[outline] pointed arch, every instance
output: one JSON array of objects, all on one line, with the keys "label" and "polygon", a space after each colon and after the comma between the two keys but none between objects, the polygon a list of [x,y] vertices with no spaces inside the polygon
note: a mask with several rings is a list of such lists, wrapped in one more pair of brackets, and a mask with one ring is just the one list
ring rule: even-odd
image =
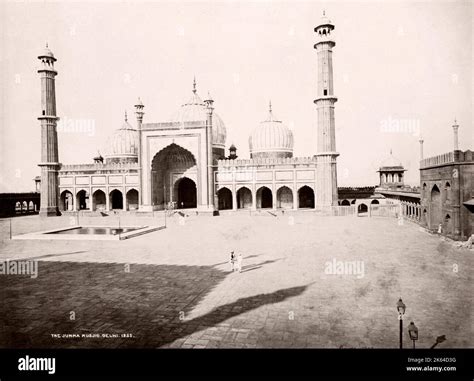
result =
[{"label": "pointed arch", "polygon": [[137,210],[138,208],[138,202],[139,204],[138,198],[139,194],[137,189],[133,188],[132,188],[127,191],[126,196],[126,209],[129,210]]},{"label": "pointed arch", "polygon": [[315,206],[315,196],[314,191],[311,187],[307,185],[302,185],[298,190],[298,208],[314,208]]},{"label": "pointed arch", "polygon": [[284,186],[280,186],[277,191],[277,208],[288,209],[294,208],[293,207],[294,201],[292,189],[285,185]]},{"label": "pointed arch", "polygon": [[63,211],[72,211],[74,210],[74,206],[73,199],[74,197],[71,191],[67,190],[65,190],[61,192],[60,197],[60,209]]},{"label": "pointed arch", "polygon": [[256,193],[257,201],[257,208],[263,209],[268,208],[272,208],[273,206],[273,196],[272,192],[270,188],[266,186],[262,186],[260,187],[259,187]]},{"label": "pointed arch", "polygon": [[[189,205],[197,205],[197,185],[195,181],[190,178],[197,170],[197,164],[195,156],[187,149],[175,143],[171,143],[156,153],[151,162],[150,174],[151,192],[151,198],[152,204],[164,207],[168,202],[172,201]],[[179,201],[177,198],[177,193],[180,186],[180,182],[182,178],[187,178],[194,183],[196,190],[196,196],[192,196],[191,183],[185,181],[181,186],[189,185],[190,190],[189,197],[195,197],[195,201],[188,199]],[[175,181],[177,175],[179,180]]]},{"label": "pointed arch", "polygon": [[196,184],[193,180],[188,177],[182,177],[174,183],[173,189],[174,193],[174,198],[177,202],[178,209],[188,209],[197,207],[197,189]]},{"label": "pointed arch", "polygon": [[248,209],[252,207],[253,198],[251,190],[247,187],[246,186],[242,186],[238,188],[237,193],[237,208],[240,209]]},{"label": "pointed arch", "polygon": [[218,201],[218,209],[221,210],[226,210],[233,209],[233,204],[232,191],[227,187],[222,187],[217,191]]},{"label": "pointed arch", "polygon": [[106,210],[106,195],[103,189],[98,189],[93,192],[92,199],[93,197],[93,202],[94,210]]}]

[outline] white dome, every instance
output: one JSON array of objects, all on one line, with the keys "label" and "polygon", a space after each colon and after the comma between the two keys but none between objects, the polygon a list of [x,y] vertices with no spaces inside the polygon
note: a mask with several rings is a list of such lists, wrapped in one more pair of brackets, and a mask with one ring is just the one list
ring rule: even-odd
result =
[{"label": "white dome", "polygon": [[108,162],[137,162],[138,158],[138,143],[139,145],[138,131],[129,124],[125,114],[125,120],[122,126],[117,130],[114,133],[107,142],[106,153],[105,157]]},{"label": "white dome", "polygon": [[50,49],[49,48],[47,43],[44,49],[43,49],[41,54],[37,57],[40,58],[46,57],[51,58],[55,61],[56,61],[54,55]]},{"label": "white dome", "polygon": [[293,149],[294,141],[292,131],[281,121],[274,119],[270,103],[270,106],[268,118],[253,130],[249,138],[249,149],[252,158],[265,157],[284,158],[293,156]]},{"label": "white dome", "polygon": [[392,149],[390,152],[390,155],[384,160],[382,162],[381,168],[394,167],[403,167],[400,160],[395,157],[392,153]]},{"label": "white dome", "polygon": [[[194,82],[193,94],[189,100],[181,106],[179,110],[174,113],[171,118],[171,121],[180,123],[191,122],[201,122],[205,123],[207,120],[207,106],[199,96],[197,93]],[[213,112],[212,127],[212,131],[213,137],[212,142],[214,146],[218,146],[224,149],[226,138],[226,129],[223,121],[217,113]]]}]

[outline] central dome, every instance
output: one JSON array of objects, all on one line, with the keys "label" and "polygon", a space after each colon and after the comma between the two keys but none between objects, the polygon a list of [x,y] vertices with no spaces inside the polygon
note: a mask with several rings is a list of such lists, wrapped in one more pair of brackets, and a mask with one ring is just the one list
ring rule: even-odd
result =
[{"label": "central dome", "polygon": [[108,140],[107,145],[105,159],[106,157],[106,163],[134,163],[138,162],[138,148],[139,142],[138,131],[129,124],[127,120],[127,115],[125,112],[125,120],[122,126],[117,130],[114,133]]},{"label": "central dome", "polygon": [[400,160],[395,157],[392,152],[392,150],[390,150],[390,154],[386,159],[382,161],[381,168],[403,168],[403,165],[402,165]]},{"label": "central dome", "polygon": [[293,156],[293,144],[294,144],[292,131],[280,121],[275,119],[272,112],[271,104],[270,102],[269,114],[266,120],[260,123],[252,132],[249,138],[249,147],[251,158],[287,158]]},{"label": "central dome", "polygon": [[[187,122],[199,122],[206,123],[207,119],[207,106],[197,93],[196,87],[196,83],[194,80],[192,94],[190,99],[180,107],[180,109],[171,116],[171,121],[183,124]],[[217,113],[213,112],[212,127],[212,131],[213,137],[212,141],[213,145],[224,149],[226,138],[226,129],[223,121]]]}]

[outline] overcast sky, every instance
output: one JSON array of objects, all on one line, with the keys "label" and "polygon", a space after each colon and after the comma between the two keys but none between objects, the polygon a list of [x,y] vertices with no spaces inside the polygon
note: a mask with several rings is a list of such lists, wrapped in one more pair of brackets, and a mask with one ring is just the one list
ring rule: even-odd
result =
[{"label": "overcast sky", "polygon": [[129,122],[135,124],[133,106],[139,95],[145,106],[144,122],[166,121],[191,94],[193,75],[197,80],[198,92],[203,99],[209,90],[215,101],[215,108],[227,127],[227,147],[235,143],[240,158],[248,158],[248,135],[265,118],[270,98],[275,115],[293,130],[295,138],[294,156],[311,156],[316,153],[316,85],[317,75],[314,27],[319,23],[323,8],[335,25],[334,71],[336,103],[336,145],[338,152],[338,186],[375,185],[378,180],[376,171],[391,150],[407,169],[406,182],[418,184],[419,132],[423,134],[425,157],[453,150],[452,126],[455,116],[460,126],[460,149],[473,149],[472,96],[473,76],[473,12],[471,1],[433,2],[273,2],[132,2],[0,2],[1,105],[0,110],[0,191],[28,191],[34,189],[33,178],[39,174],[40,148],[40,85],[37,56],[47,42],[58,60],[56,85],[57,109],[65,128],[59,131],[59,159],[63,164],[90,163],[98,150],[104,153],[106,138],[122,124],[124,111],[129,112]]}]

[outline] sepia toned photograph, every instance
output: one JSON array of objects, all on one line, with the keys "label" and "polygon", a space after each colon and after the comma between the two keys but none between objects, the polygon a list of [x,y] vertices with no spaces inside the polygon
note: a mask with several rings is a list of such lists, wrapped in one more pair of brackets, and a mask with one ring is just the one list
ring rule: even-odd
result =
[{"label": "sepia toned photograph", "polygon": [[315,349],[345,351],[394,349],[408,352],[406,374],[435,372],[448,377],[460,371],[453,356],[439,362],[416,358],[417,350],[473,349],[473,297],[474,239],[473,4],[470,0],[440,1],[128,1],[111,1],[0,1],[0,348],[21,351],[14,364],[19,374],[55,374],[60,360],[36,358],[26,350],[100,349],[169,350],[224,349]]}]

